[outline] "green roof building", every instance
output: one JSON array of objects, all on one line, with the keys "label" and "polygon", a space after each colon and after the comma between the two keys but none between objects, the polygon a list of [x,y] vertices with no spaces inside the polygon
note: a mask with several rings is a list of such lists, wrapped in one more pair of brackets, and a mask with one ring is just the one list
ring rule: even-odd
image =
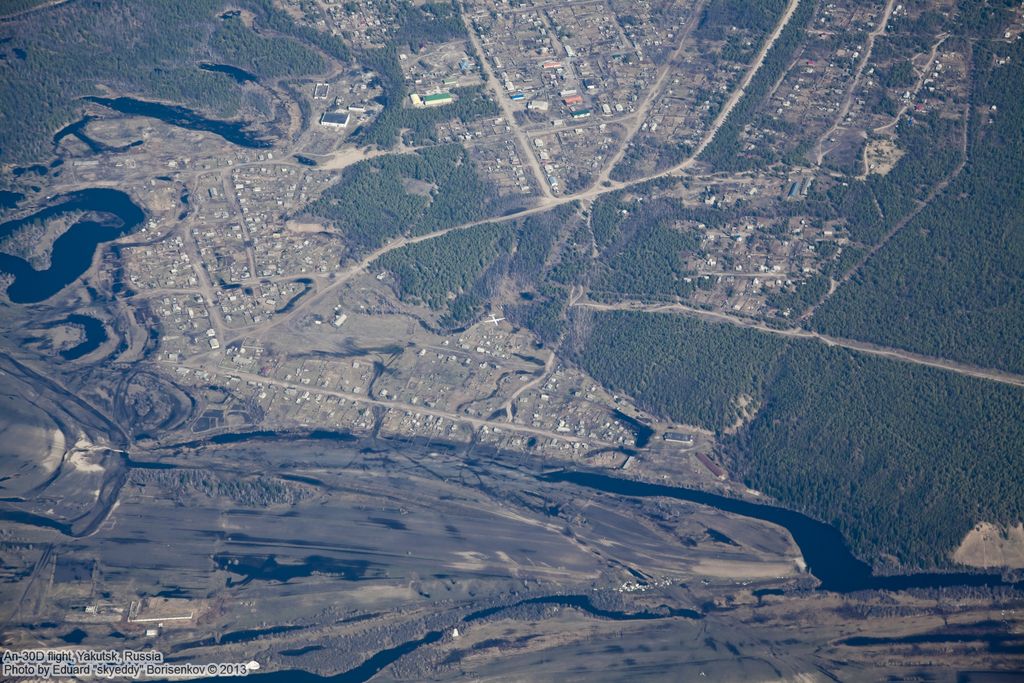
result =
[{"label": "green roof building", "polygon": [[447,104],[452,102],[454,97],[449,93],[436,93],[434,94],[426,95],[421,98],[425,106],[437,106]]}]

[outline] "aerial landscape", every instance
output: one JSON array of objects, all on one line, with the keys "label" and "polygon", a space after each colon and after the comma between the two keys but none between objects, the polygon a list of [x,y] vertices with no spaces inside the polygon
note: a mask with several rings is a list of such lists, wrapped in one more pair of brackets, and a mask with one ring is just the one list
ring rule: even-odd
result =
[{"label": "aerial landscape", "polygon": [[1024,2],[989,0],[3,0],[0,16],[0,680],[509,681],[942,681],[1000,683],[1024,679]]}]

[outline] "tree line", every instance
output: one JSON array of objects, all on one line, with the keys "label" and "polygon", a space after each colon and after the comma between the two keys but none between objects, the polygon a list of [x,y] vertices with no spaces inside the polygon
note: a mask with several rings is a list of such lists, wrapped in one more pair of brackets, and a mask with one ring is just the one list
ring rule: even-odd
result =
[{"label": "tree line", "polygon": [[1024,53],[1020,41],[986,47],[979,42],[972,60],[975,66],[967,166],[942,194],[923,210],[815,313],[814,328],[833,335],[852,337],[983,366],[1024,373],[1024,259],[1024,139]]},{"label": "tree line", "polygon": [[1024,390],[934,369],[827,347],[811,340],[787,340],[748,329],[665,314],[616,312],[585,314],[584,337],[569,345],[575,362],[606,387],[632,396],[642,408],[672,421],[716,430],[723,436],[724,454],[747,484],[796,509],[838,526],[859,556],[878,563],[885,556],[895,557],[902,569],[950,566],[950,554],[978,520],[1015,525],[1024,515],[1024,471],[1016,465],[1024,454]]}]

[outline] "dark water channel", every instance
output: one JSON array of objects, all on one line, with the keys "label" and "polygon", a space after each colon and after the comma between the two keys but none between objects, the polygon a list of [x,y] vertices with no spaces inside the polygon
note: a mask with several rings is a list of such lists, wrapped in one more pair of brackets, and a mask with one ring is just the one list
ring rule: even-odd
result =
[{"label": "dark water channel", "polygon": [[28,224],[49,220],[71,212],[90,212],[69,227],[53,243],[49,268],[37,272],[25,259],[7,254],[0,254],[0,271],[12,274],[15,278],[6,292],[13,303],[38,303],[51,297],[76,280],[90,267],[97,247],[101,244],[134,232],[145,218],[145,213],[126,193],[110,188],[91,188],[56,197],[57,202],[28,216],[0,224],[0,240]]},{"label": "dark water channel", "polygon": [[987,587],[1016,585],[995,574],[969,573],[929,573],[883,576],[872,575],[871,567],[852,554],[840,532],[833,527],[791,510],[682,487],[645,483],[590,472],[562,471],[542,476],[543,481],[563,482],[590,489],[628,497],[664,497],[698,503],[743,516],[770,522],[788,529],[799,547],[811,573],[820,580],[822,590],[844,593],[865,590],[903,590],[915,588],[972,587]]},{"label": "dark water channel", "polygon": [[246,121],[232,121],[207,118],[188,108],[127,97],[109,98],[87,96],[86,100],[106,107],[123,114],[155,118],[171,125],[191,130],[209,132],[219,136],[231,143],[244,147],[258,149],[271,147],[271,142],[258,136],[250,130],[250,124]]}]

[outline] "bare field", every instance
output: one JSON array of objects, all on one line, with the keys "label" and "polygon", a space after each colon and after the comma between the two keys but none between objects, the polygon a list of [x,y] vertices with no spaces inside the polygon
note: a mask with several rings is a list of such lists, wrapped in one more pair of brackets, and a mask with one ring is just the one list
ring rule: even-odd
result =
[{"label": "bare field", "polygon": [[1019,524],[1008,529],[986,522],[981,522],[967,534],[953,555],[955,561],[965,565],[982,568],[997,567],[1024,568],[1024,525]]}]

